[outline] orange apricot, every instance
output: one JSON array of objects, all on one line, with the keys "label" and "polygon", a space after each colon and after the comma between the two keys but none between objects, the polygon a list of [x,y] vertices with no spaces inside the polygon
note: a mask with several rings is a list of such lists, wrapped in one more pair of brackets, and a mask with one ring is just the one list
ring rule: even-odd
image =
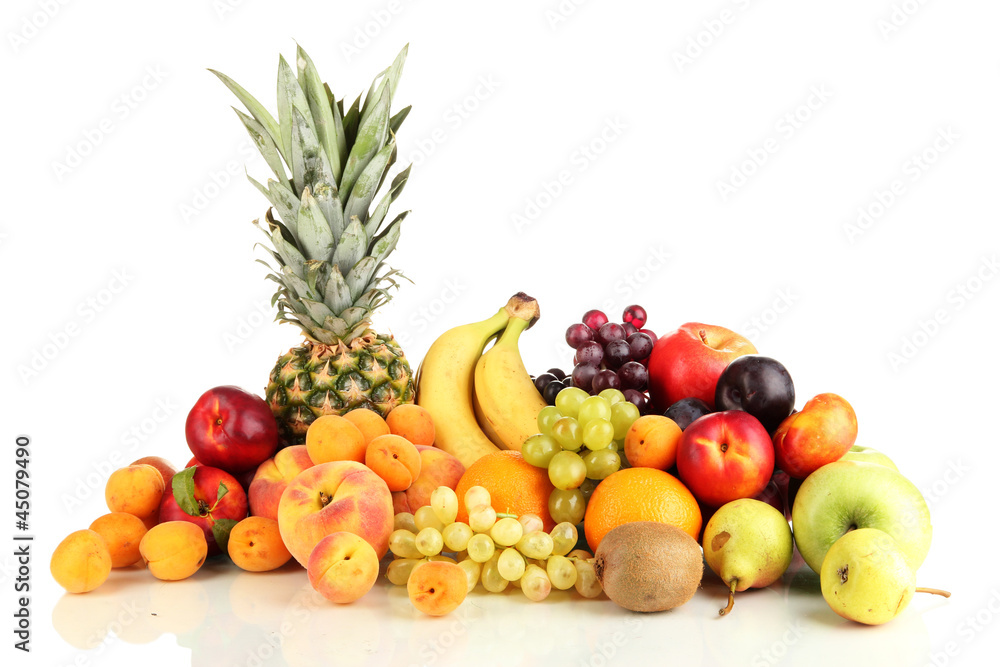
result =
[{"label": "orange apricot", "polygon": [[263,572],[279,568],[291,559],[291,554],[281,539],[278,523],[275,519],[257,516],[251,516],[237,523],[231,530],[228,543],[228,553],[235,564],[242,569],[251,572]]},{"label": "orange apricot", "polygon": [[208,547],[204,532],[200,527],[189,521],[168,521],[155,526],[148,531],[140,542],[140,552],[143,560],[152,574],[159,579],[167,581],[175,581],[189,577],[199,570],[206,558]]},{"label": "orange apricot", "polygon": [[118,568],[127,567],[141,561],[141,555],[139,549],[140,541],[147,531],[142,519],[125,512],[113,512],[100,517],[90,524],[90,529],[102,536],[106,541],[112,562],[112,568]]},{"label": "orange apricot", "polygon": [[107,506],[113,512],[125,512],[141,518],[149,517],[158,511],[165,487],[163,477],[157,468],[146,464],[126,466],[113,472],[109,477],[106,484],[105,495]]},{"label": "orange apricot", "polygon": [[376,437],[390,434],[389,426],[381,416],[372,410],[365,408],[357,408],[344,414],[343,417],[352,423],[362,432],[366,446]]},{"label": "orange apricot", "polygon": [[374,472],[385,481],[391,492],[404,491],[409,488],[419,475],[421,470],[421,455],[414,445],[403,437],[396,435],[383,435],[375,438],[369,444],[366,451],[365,464]]},{"label": "orange apricot", "polygon": [[112,561],[106,540],[95,531],[87,529],[72,532],[55,548],[50,563],[50,572],[58,584],[71,593],[85,593],[93,590],[106,581],[112,568]]},{"label": "orange apricot", "polygon": [[386,416],[386,421],[392,434],[404,437],[415,445],[433,445],[435,438],[435,428],[430,413],[422,407],[415,404],[404,404],[396,407]]},{"label": "orange apricot", "polygon": [[440,616],[449,613],[459,606],[465,598],[469,588],[469,584],[466,573],[459,565],[445,561],[430,561],[419,565],[411,571],[407,584],[407,590],[411,603],[419,610],[429,615]]},{"label": "orange apricot", "polygon": [[324,415],[315,420],[309,427],[306,434],[306,446],[310,459],[317,465],[324,463],[336,461],[355,461],[363,464],[365,458],[366,444],[361,430],[350,421],[343,417],[335,415]]},{"label": "orange apricot", "polygon": [[624,451],[629,464],[634,467],[647,467],[666,471],[675,464],[678,445],[681,439],[682,432],[678,425],[670,418],[660,415],[651,414],[638,418],[627,431],[624,443]]}]

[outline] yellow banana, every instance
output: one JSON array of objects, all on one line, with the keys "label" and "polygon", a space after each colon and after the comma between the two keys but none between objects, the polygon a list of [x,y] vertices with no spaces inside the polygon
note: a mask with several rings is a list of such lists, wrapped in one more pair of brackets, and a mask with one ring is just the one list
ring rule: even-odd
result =
[{"label": "yellow banana", "polygon": [[519,335],[530,326],[532,320],[515,316],[511,318],[497,343],[480,357],[475,369],[473,401],[477,418],[482,429],[497,447],[520,451],[522,445],[527,438],[538,432],[537,415],[546,405],[527,372],[518,349]]},{"label": "yellow banana", "polygon": [[488,342],[503,330],[513,313],[523,307],[523,302],[530,298],[520,292],[492,317],[482,321],[452,328],[436,339],[424,357],[418,370],[416,402],[430,413],[435,425],[435,446],[455,456],[467,467],[483,456],[499,450],[481,430],[476,418],[473,405],[473,378],[476,364]]}]

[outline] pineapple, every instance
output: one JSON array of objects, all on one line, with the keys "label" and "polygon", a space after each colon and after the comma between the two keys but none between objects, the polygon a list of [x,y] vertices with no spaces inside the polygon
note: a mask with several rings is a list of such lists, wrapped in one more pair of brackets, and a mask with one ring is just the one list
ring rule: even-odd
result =
[{"label": "pineapple", "polygon": [[276,266],[261,260],[272,272],[266,277],[279,285],[271,301],[277,308],[276,320],[298,325],[306,340],[280,357],[271,372],[265,396],[280,427],[285,444],[301,444],[310,423],[323,414],[340,414],[364,406],[384,416],[396,405],[414,402],[414,380],[405,355],[392,336],[375,333],[370,322],[374,310],[388,302],[401,274],[385,265],[386,258],[396,246],[405,211],[386,224],[388,209],[405,185],[410,167],[395,176],[373,210],[372,204],[396,158],[395,134],[411,108],[407,107],[391,116],[390,107],[408,49],[404,47],[391,66],[377,76],[363,100],[360,95],[345,112],[343,99],[337,100],[320,78],[310,57],[299,47],[296,54],[297,75],[283,57],[279,59],[277,119],[231,78],[213,71],[251,113],[236,112],[274,175],[265,186],[250,177],[251,183],[269,200],[279,219],[268,208],[265,227],[254,221],[270,240],[268,251]]}]

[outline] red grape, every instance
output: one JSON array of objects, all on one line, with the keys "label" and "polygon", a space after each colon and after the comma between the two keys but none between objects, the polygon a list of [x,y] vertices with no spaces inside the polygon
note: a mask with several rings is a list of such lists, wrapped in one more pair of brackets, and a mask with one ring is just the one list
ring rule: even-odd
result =
[{"label": "red grape", "polygon": [[623,322],[632,323],[637,329],[641,329],[647,320],[647,314],[644,308],[638,305],[633,305],[628,307],[624,310],[622,318]]},{"label": "red grape", "polygon": [[549,373],[543,373],[535,378],[534,383],[537,390],[538,390],[540,394],[549,383],[557,380],[556,377]]},{"label": "red grape", "polygon": [[599,367],[604,357],[604,350],[602,346],[594,340],[581,345],[578,349],[575,356],[577,363],[594,366],[595,368]]},{"label": "red grape", "polygon": [[625,399],[638,407],[641,414],[647,414],[649,403],[647,397],[643,393],[633,389],[624,390]]},{"label": "red grape", "polygon": [[617,369],[631,359],[631,352],[629,344],[625,341],[621,340],[616,340],[608,343],[605,347],[605,353],[604,360],[606,365],[610,368]]},{"label": "red grape", "polygon": [[593,378],[591,387],[593,392],[597,393],[609,388],[620,389],[621,383],[615,371],[609,369],[605,369],[598,372]]},{"label": "red grape", "polygon": [[630,323],[626,322],[621,325],[624,330],[626,334],[626,338],[631,335],[637,332],[639,329]]},{"label": "red grape", "polygon": [[546,372],[554,376],[558,380],[563,381],[567,376],[566,372],[558,368],[549,368]]},{"label": "red grape", "polygon": [[627,361],[618,371],[618,376],[624,389],[633,389],[641,392],[645,390],[647,385],[648,373],[645,367],[640,363],[636,361]]},{"label": "red grape", "polygon": [[596,341],[605,346],[612,341],[624,340],[626,338],[625,331],[620,324],[608,322],[601,326],[596,335]]},{"label": "red grape", "polygon": [[609,320],[606,314],[599,310],[594,309],[586,312],[582,318],[582,323],[584,324],[596,332],[602,326],[609,321]]},{"label": "red grape", "polygon": [[640,329],[640,332],[645,334],[649,336],[654,344],[655,344],[658,339],[658,337],[652,330],[643,328],[644,329]]},{"label": "red grape", "polygon": [[645,334],[641,332],[637,332],[626,338],[631,351],[631,359],[635,361],[641,361],[649,357],[653,348],[653,341]]},{"label": "red grape", "polygon": [[579,364],[573,370],[572,374],[573,386],[580,388],[590,393],[592,385],[592,381],[594,377],[599,371],[596,366],[585,364]]},{"label": "red grape", "polygon": [[583,343],[594,340],[594,331],[586,325],[581,323],[577,323],[572,325],[566,330],[565,337],[567,344],[574,349],[578,348]]}]

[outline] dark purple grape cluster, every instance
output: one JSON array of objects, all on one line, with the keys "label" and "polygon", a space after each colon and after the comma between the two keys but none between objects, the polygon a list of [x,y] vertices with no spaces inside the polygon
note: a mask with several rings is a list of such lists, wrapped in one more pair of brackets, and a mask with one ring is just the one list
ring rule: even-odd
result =
[{"label": "dark purple grape cluster", "polygon": [[581,322],[572,325],[566,330],[565,340],[575,351],[574,362],[575,366],[570,376],[573,385],[594,394],[610,388],[619,390],[645,414],[650,406],[647,392],[648,378],[648,361],[657,337],[653,331],[644,328],[647,316],[645,309],[636,304],[625,309],[621,323],[610,322],[606,314],[599,310],[590,310],[583,315]]},{"label": "dark purple grape cluster", "polygon": [[562,370],[558,368],[552,368],[547,371],[537,376],[532,377],[535,386],[548,405],[554,405],[556,395],[563,389],[572,385],[572,379]]}]

